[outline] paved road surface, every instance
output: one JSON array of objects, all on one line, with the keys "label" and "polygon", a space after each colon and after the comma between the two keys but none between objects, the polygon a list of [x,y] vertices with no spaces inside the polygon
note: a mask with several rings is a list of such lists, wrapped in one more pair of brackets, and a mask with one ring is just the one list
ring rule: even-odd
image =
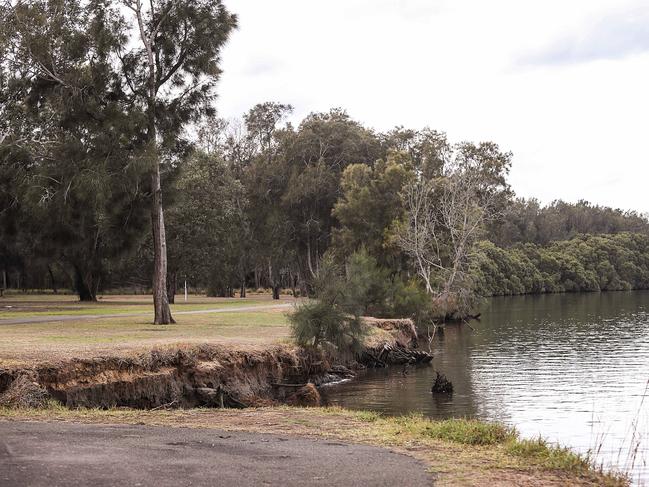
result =
[{"label": "paved road surface", "polygon": [[22,486],[43,487],[68,486],[153,486],[157,487],[204,486],[407,486],[411,487],[430,486],[432,481],[423,464],[410,457],[374,447],[342,444],[336,441],[303,439],[273,435],[231,432],[208,429],[173,428],[142,426],[117,426],[52,423],[0,422],[0,487]]},{"label": "paved road surface", "polygon": [[[95,315],[53,315],[32,317],[0,319],[0,325],[29,324],[49,322],[76,321],[82,320],[126,317],[143,316],[149,316],[153,317],[153,312],[140,312],[136,313],[128,313]],[[294,305],[290,303],[284,303],[284,304],[249,306],[210,309],[186,311],[174,311],[172,315],[210,314],[213,313],[236,312],[277,309],[287,309]]]}]

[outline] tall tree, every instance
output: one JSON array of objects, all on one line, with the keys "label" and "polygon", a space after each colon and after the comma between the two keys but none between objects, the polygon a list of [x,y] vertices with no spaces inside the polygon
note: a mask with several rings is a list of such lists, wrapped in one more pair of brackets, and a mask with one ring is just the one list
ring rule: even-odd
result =
[{"label": "tall tree", "polygon": [[383,155],[377,135],[352,119],[347,113],[340,109],[333,109],[326,113],[312,113],[305,118],[292,136],[285,139],[282,153],[285,178],[285,189],[282,195],[282,205],[291,233],[290,239],[303,272],[311,278],[315,277],[320,260],[330,243],[335,219],[332,215],[332,210],[341,193],[340,180],[342,173],[347,166],[354,163],[371,165]]},{"label": "tall tree", "polygon": [[221,72],[218,66],[221,50],[236,23],[236,17],[228,12],[220,0],[150,0],[146,5],[140,0],[123,0],[123,4],[132,12],[128,23],[114,5],[112,12],[124,35],[124,43],[116,55],[121,60],[123,89],[130,93],[135,104],[141,106],[146,116],[146,127],[144,135],[145,154],[150,163],[152,203],[151,213],[154,256],[153,293],[156,324],[173,323],[167,295],[167,250],[162,193],[161,161],[164,157],[168,162],[176,152],[186,149],[186,141],[182,136],[187,124],[213,114],[214,88]]},{"label": "tall tree", "polygon": [[292,105],[273,102],[265,102],[255,105],[244,117],[244,119],[249,138],[256,143],[258,152],[264,153],[269,161],[273,154],[273,147],[277,144],[274,135],[280,122],[286,118],[293,110]]}]

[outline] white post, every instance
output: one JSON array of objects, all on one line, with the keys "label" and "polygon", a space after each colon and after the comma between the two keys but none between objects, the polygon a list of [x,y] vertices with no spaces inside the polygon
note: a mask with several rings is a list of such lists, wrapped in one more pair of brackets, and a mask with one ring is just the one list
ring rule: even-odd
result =
[{"label": "white post", "polygon": [[185,279],[184,284],[184,301],[187,302],[188,300],[188,295],[187,282]]}]

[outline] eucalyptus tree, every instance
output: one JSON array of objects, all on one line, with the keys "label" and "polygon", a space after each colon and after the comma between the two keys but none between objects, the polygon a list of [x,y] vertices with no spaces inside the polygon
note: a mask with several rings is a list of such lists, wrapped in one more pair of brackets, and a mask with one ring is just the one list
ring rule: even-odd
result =
[{"label": "eucalyptus tree", "polygon": [[273,155],[273,147],[276,146],[276,139],[274,135],[280,124],[293,110],[293,107],[289,104],[283,104],[275,102],[265,102],[256,105],[247,112],[244,116],[245,124],[249,140],[254,141],[258,152],[265,154],[269,161]]},{"label": "eucalyptus tree", "polygon": [[247,264],[253,267],[256,282],[264,275],[273,293],[273,299],[278,299],[282,280],[293,262],[290,244],[288,223],[281,205],[281,199],[286,189],[287,180],[285,152],[294,135],[292,125],[283,123],[292,111],[291,105],[274,102],[264,102],[254,106],[243,116],[243,126],[236,131],[231,131],[226,143],[226,154],[233,167],[238,168],[248,194],[247,220],[250,234],[255,236],[254,240],[247,245],[244,256]]},{"label": "eucalyptus tree", "polygon": [[168,213],[170,225],[169,229],[170,275],[172,279],[178,274],[189,278],[191,282],[206,286],[209,295],[224,296],[232,296],[235,286],[243,286],[241,267],[243,250],[239,242],[246,237],[247,223],[245,219],[246,200],[243,186],[234,176],[233,171],[219,154],[196,151],[188,158],[177,184],[178,192],[175,203]]},{"label": "eucalyptus tree", "polygon": [[[137,183],[137,193],[145,191],[150,195],[154,258],[154,287],[155,323],[170,323],[172,319],[166,295],[166,245],[162,196],[163,170],[171,170],[190,145],[184,132],[189,123],[213,114],[214,88],[220,74],[219,65],[221,50],[237,21],[218,0],[150,0],[146,5],[140,0],[31,0],[4,3],[2,13],[11,19],[2,26],[2,76],[9,79],[14,108],[9,139],[3,135],[5,145],[9,142],[14,152],[22,150],[28,154],[27,169],[42,168],[52,161],[82,161],[90,167],[76,172],[90,183],[88,194],[102,194],[106,188],[101,178],[93,174],[91,160],[99,162],[102,150],[116,161],[130,161],[132,167],[143,166],[148,175],[148,184]],[[55,193],[65,203],[68,194],[57,176],[45,175],[60,186]],[[51,201],[52,190],[46,186],[41,191]]]},{"label": "eucalyptus tree", "polygon": [[363,248],[382,265],[392,267],[395,271],[399,264],[401,252],[393,237],[392,232],[394,224],[403,218],[405,211],[401,198],[402,189],[414,178],[412,161],[408,153],[391,151],[385,160],[380,159],[372,166],[364,164],[351,164],[344,170],[340,182],[342,193],[335,205],[332,214],[336,219],[338,224],[333,231],[333,247],[346,257]]},{"label": "eucalyptus tree", "polygon": [[[122,89],[129,94],[134,105],[139,107],[145,115],[143,135],[143,154],[150,164],[152,205],[151,212],[154,258],[153,292],[156,324],[173,323],[167,295],[167,250],[162,193],[161,165],[173,162],[174,156],[187,149],[188,144],[184,132],[188,124],[214,114],[215,85],[221,73],[219,66],[221,51],[236,23],[236,17],[228,11],[220,0],[151,0],[145,4],[140,0],[124,0],[110,3],[113,28],[120,31],[123,42],[115,54],[121,62],[120,70]],[[119,5],[125,6],[131,15],[122,15]]]},{"label": "eucalyptus tree", "polygon": [[463,143],[455,146],[445,159],[440,177],[429,178],[422,174],[404,189],[403,193],[406,210],[406,218],[397,239],[403,250],[410,255],[418,275],[422,278],[427,292],[433,295],[440,312],[444,315],[467,312],[472,303],[473,293],[470,270],[475,258],[474,247],[486,229],[486,225],[500,216],[511,194],[506,178],[511,164],[511,154],[501,152],[497,145],[492,143],[473,144]]}]

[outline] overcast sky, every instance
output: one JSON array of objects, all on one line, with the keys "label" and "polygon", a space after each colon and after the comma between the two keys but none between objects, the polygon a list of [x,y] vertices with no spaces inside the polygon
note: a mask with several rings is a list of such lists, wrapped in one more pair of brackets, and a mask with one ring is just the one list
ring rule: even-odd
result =
[{"label": "overcast sky", "polygon": [[649,0],[633,0],[226,0],[227,7],[239,15],[239,24],[223,54],[224,75],[220,84],[218,107],[221,117],[237,117],[257,102],[277,101],[294,105],[296,121],[312,111],[325,111],[332,107],[344,107],[352,117],[379,131],[401,125],[411,128],[429,127],[447,132],[451,140],[492,140],[515,154],[510,181],[518,195],[538,197],[543,203],[559,198],[572,201],[582,198],[616,207],[649,212]]}]

